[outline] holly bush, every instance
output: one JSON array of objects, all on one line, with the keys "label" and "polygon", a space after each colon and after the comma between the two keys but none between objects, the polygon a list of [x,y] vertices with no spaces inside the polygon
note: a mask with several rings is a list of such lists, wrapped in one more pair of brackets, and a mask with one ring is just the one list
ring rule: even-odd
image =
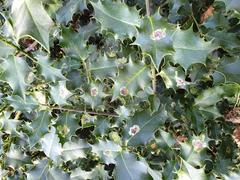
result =
[{"label": "holly bush", "polygon": [[52,180],[83,179],[105,180],[109,179],[126,180],[169,179],[192,180],[215,179],[240,179],[240,156],[239,152],[240,142],[240,64],[240,5],[239,0],[121,0],[0,0],[0,154],[0,179]]}]

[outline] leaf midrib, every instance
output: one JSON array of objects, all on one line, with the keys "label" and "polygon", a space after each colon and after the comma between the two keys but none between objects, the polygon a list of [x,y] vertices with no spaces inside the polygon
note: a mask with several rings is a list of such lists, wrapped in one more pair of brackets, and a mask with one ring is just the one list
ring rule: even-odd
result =
[{"label": "leaf midrib", "polygon": [[122,159],[124,165],[128,173],[132,180],[134,180],[134,179],[131,173],[129,172],[131,172],[128,168],[126,163],[122,154],[122,152],[120,152],[120,155]]},{"label": "leaf midrib", "polygon": [[127,81],[126,86],[127,86],[135,79],[139,76],[140,76],[141,72],[142,74],[146,68],[146,66],[143,67],[143,68],[138,71],[138,72],[134,74],[135,75],[128,80],[130,81]]}]

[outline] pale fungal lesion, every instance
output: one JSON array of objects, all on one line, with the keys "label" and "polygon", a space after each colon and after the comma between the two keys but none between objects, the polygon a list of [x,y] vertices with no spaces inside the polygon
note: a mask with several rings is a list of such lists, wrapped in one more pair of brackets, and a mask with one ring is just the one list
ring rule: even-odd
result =
[{"label": "pale fungal lesion", "polygon": [[190,83],[181,78],[177,77],[175,77],[175,80],[177,84],[176,83],[177,87],[185,87],[185,86],[190,84]]},{"label": "pale fungal lesion", "polygon": [[163,29],[159,28],[160,29],[156,29],[156,30],[152,32],[151,37],[152,40],[157,41],[155,40],[160,40],[166,37],[166,28]]},{"label": "pale fungal lesion", "polygon": [[43,93],[39,91],[35,91],[34,94],[35,97],[40,104],[46,104],[47,102],[46,95]]},{"label": "pale fungal lesion", "polygon": [[194,139],[192,142],[192,144],[194,148],[195,151],[199,151],[206,147],[207,146],[205,142],[202,140],[198,139]]},{"label": "pale fungal lesion", "polygon": [[186,85],[186,81],[178,77],[176,77],[176,82],[178,87],[185,86]]},{"label": "pale fungal lesion", "polygon": [[109,157],[112,157],[113,156],[111,151],[110,151],[106,150],[108,151],[103,151],[103,154]]},{"label": "pale fungal lesion", "polygon": [[120,95],[125,96],[129,95],[128,94],[128,89],[124,86],[125,87],[121,87],[120,90]]},{"label": "pale fungal lesion", "polygon": [[33,72],[29,72],[25,78],[25,81],[28,83],[32,83],[34,80],[34,76],[35,76]]},{"label": "pale fungal lesion", "polygon": [[130,127],[129,132],[128,131],[129,135],[133,136],[137,134],[140,130],[140,127],[137,125],[132,125],[134,126]]},{"label": "pale fungal lesion", "polygon": [[68,97],[69,93],[69,92],[64,86],[60,86],[59,91],[59,96],[64,99],[67,97]]},{"label": "pale fungal lesion", "polygon": [[91,96],[96,97],[98,94],[98,89],[96,87],[92,87],[90,91]]}]

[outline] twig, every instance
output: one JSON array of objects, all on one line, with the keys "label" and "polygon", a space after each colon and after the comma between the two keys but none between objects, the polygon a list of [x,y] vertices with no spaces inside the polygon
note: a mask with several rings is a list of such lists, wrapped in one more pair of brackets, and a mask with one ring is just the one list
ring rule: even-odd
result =
[{"label": "twig", "polygon": [[41,104],[39,105],[45,106],[51,109],[66,111],[71,112],[86,113],[93,115],[98,115],[107,116],[116,117],[120,117],[116,114],[111,113],[99,112],[89,111],[78,109],[74,109],[66,108],[55,106],[50,106],[46,104]]},{"label": "twig", "polygon": [[200,33],[201,36],[205,36],[204,35],[201,31],[200,27],[193,13],[194,12],[191,12],[191,16],[194,22],[195,23],[199,33]]},{"label": "twig", "polygon": [[14,119],[17,120],[18,120],[21,114],[21,111],[17,111],[15,116]]},{"label": "twig", "polygon": [[[38,45],[37,41],[34,41],[30,46],[23,50],[23,51],[27,53],[27,52],[31,51],[35,46],[36,48],[37,43]],[[25,54],[22,53],[22,52],[20,52],[15,56],[19,56],[18,57]]]},{"label": "twig", "polygon": [[145,0],[146,10],[146,15],[149,16],[150,16],[150,0]]},{"label": "twig", "polygon": [[[152,85],[153,91],[155,94],[156,90],[156,71],[154,66],[152,63],[151,67],[152,77]],[[150,0],[145,0],[146,10],[146,14],[149,18],[151,13],[150,10]]]}]

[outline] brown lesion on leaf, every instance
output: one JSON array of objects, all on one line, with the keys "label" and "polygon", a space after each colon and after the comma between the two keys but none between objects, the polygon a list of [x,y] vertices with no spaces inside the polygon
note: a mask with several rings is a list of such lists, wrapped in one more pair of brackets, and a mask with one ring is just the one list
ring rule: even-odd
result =
[{"label": "brown lesion on leaf", "polygon": [[240,126],[237,126],[233,132],[233,135],[232,136],[238,147],[240,148]]},{"label": "brown lesion on leaf", "polygon": [[207,10],[203,12],[200,18],[200,24],[204,23],[204,21],[206,21],[209,17],[213,15],[214,9],[214,8],[212,5],[210,6],[206,9]]},{"label": "brown lesion on leaf", "polygon": [[236,107],[234,108],[225,115],[224,118],[226,121],[231,122],[235,124],[240,124],[240,107]]}]

